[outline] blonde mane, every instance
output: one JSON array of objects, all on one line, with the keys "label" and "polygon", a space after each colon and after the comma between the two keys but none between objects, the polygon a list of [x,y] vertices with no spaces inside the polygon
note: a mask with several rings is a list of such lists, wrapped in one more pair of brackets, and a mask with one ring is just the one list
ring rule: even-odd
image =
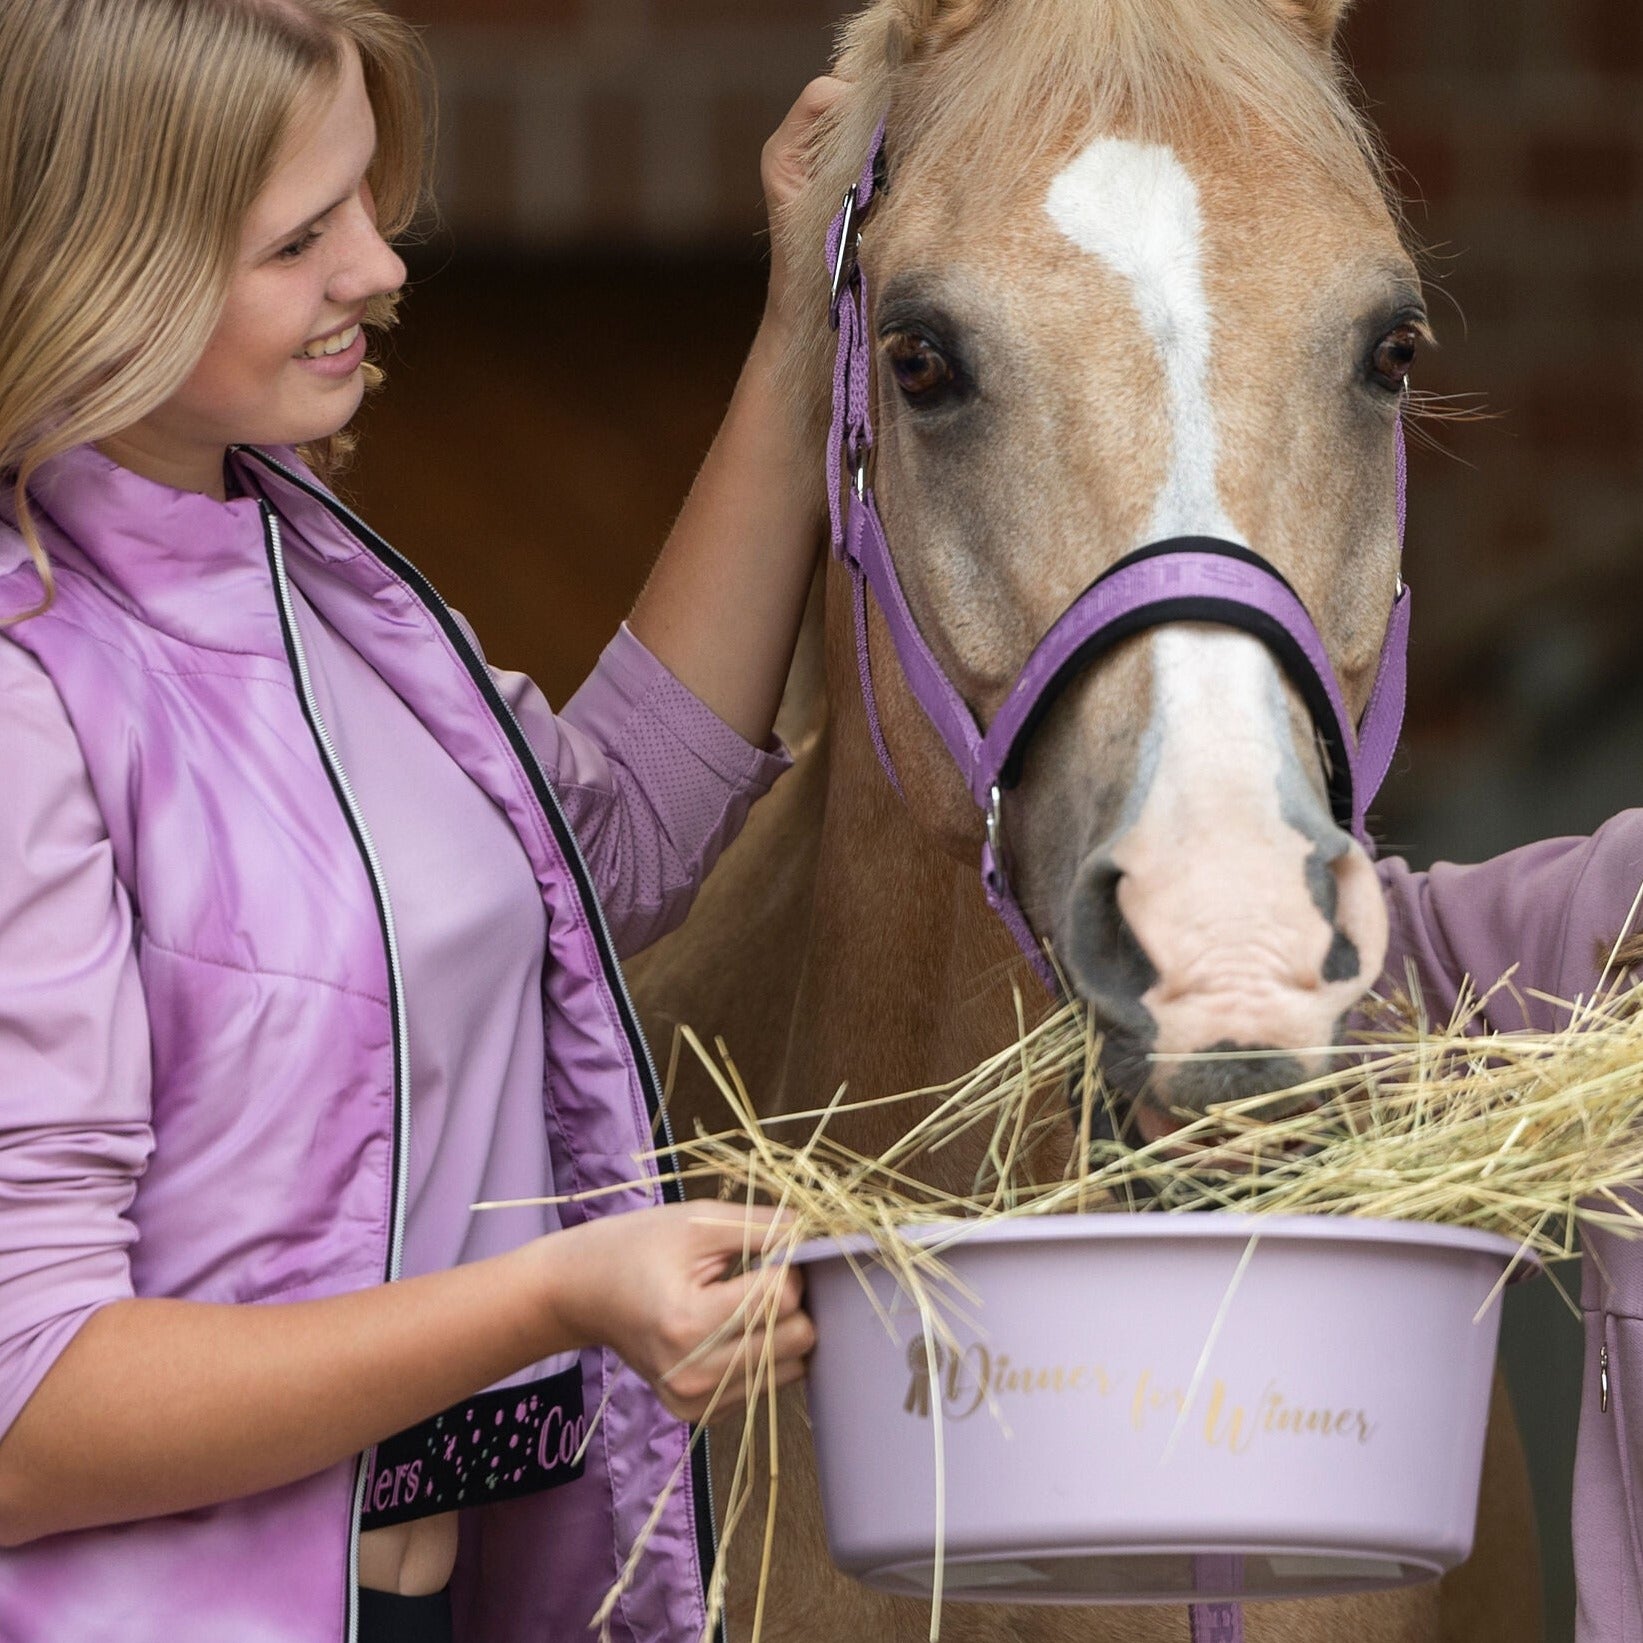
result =
[{"label": "blonde mane", "polygon": [[[1111,130],[1162,143],[1208,128],[1234,141],[1258,129],[1272,134],[1353,195],[1372,190],[1393,205],[1378,141],[1353,103],[1353,84],[1338,56],[1287,9],[1295,0],[875,0],[843,24],[836,69],[854,88],[818,136],[810,187],[779,227],[792,267],[808,286],[809,312],[823,313],[825,298],[822,245],[844,190],[857,174],[879,118],[888,116],[887,151],[892,179],[912,156],[938,153],[947,165],[1006,180],[1001,168],[1023,168],[1076,125],[1091,132]],[[823,327],[800,340],[791,362],[794,403],[817,415],[829,338]]]}]

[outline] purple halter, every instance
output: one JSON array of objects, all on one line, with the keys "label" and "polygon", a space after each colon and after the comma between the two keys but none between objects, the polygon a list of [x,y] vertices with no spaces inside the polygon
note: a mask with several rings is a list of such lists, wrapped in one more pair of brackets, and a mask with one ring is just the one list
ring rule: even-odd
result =
[{"label": "purple halter", "polygon": [[[874,748],[894,788],[902,792],[879,720],[869,658],[866,597],[869,586],[881,609],[909,687],[960,769],[986,823],[981,872],[989,901],[1052,991],[1057,979],[1010,886],[1002,833],[1002,794],[1017,784],[1031,737],[1065,685],[1123,639],[1165,623],[1194,620],[1238,628],[1260,638],[1276,657],[1304,701],[1329,754],[1329,796],[1335,820],[1368,847],[1365,814],[1389,769],[1402,726],[1411,599],[1400,579],[1373,689],[1360,725],[1354,730],[1322,639],[1300,599],[1278,571],[1247,547],[1213,538],[1180,538],[1149,544],[1112,566],[1077,598],[1039,642],[990,726],[984,731],[943,670],[918,628],[897,575],[872,489],[872,356],[866,281],[857,256],[861,226],[881,186],[884,128],[881,123],[858,181],[848,191],[828,236],[832,320],[838,334],[828,466],[833,549],[852,574],[856,639],[862,692]],[[1395,450],[1400,542],[1406,513],[1406,455],[1400,422]]]}]

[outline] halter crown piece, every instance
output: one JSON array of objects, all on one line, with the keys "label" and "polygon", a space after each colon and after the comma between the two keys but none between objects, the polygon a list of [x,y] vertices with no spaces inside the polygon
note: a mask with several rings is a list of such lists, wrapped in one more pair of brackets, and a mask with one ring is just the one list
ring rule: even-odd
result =
[{"label": "halter crown piece", "polygon": [[[873,362],[867,284],[858,256],[861,226],[884,184],[884,126],[881,121],[858,181],[848,190],[828,236],[832,323],[838,334],[827,467],[833,550],[852,575],[856,640],[862,692],[874,748],[894,788],[902,792],[881,727],[870,667],[866,599],[869,586],[882,612],[910,690],[954,759],[986,821],[981,870],[989,901],[1053,992],[1058,980],[1010,885],[1002,831],[1002,794],[1017,784],[1032,735],[1068,683],[1125,638],[1168,622],[1209,622],[1249,632],[1266,643],[1299,693],[1328,752],[1328,790],[1335,821],[1371,850],[1364,815],[1390,768],[1403,720],[1411,596],[1400,578],[1374,685],[1361,723],[1354,729],[1323,641],[1300,599],[1277,569],[1249,548],[1216,538],[1184,537],[1148,544],[1112,566],[1072,603],[1034,649],[990,726],[984,730],[950,681],[917,626],[894,566],[871,483]],[[1406,455],[1401,421],[1396,440],[1397,515],[1401,543],[1406,519]]]}]

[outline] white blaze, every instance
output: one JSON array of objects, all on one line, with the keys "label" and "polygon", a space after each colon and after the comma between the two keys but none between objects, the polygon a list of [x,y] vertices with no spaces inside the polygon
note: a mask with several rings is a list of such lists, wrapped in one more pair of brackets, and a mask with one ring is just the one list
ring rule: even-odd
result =
[{"label": "white blaze", "polygon": [[1173,447],[1169,472],[1145,538],[1154,541],[1185,535],[1210,535],[1244,544],[1222,507],[1217,486],[1218,440],[1208,385],[1212,324],[1202,268],[1202,221],[1195,182],[1170,148],[1105,136],[1092,142],[1053,180],[1046,202],[1047,212],[1063,235],[1128,281],[1142,322],[1160,354],[1166,376]]},{"label": "white blaze", "polygon": [[[1146,1001],[1157,1019],[1160,1049],[1197,1049],[1224,1038],[1245,1042],[1245,1025],[1167,1004],[1174,994],[1243,997],[1286,984],[1299,954],[1310,972],[1320,965],[1330,933],[1305,884],[1304,867],[1310,843],[1285,820],[1284,795],[1301,788],[1277,664],[1260,640],[1232,629],[1165,626],[1152,634],[1153,712],[1141,739],[1137,778],[1113,853],[1125,876],[1119,904],[1161,979]],[[1141,542],[1201,534],[1246,544],[1224,510],[1218,487],[1218,428],[1209,385],[1213,328],[1203,269],[1203,224],[1196,183],[1170,148],[1114,138],[1093,141],[1052,182],[1045,207],[1060,233],[1122,278],[1163,366],[1172,446],[1168,472]],[[1329,1023],[1319,1009],[1312,1029],[1327,1034]],[[1274,1028],[1273,1043],[1292,1041]]]}]

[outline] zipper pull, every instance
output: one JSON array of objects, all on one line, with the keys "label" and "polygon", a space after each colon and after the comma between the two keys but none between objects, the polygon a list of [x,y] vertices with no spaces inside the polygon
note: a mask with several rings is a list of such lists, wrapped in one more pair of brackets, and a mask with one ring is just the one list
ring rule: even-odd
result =
[{"label": "zipper pull", "polygon": [[1606,1341],[1600,1348],[1599,1366],[1600,1412],[1607,1413],[1609,1409],[1610,1394],[1609,1371],[1609,1350]]}]

